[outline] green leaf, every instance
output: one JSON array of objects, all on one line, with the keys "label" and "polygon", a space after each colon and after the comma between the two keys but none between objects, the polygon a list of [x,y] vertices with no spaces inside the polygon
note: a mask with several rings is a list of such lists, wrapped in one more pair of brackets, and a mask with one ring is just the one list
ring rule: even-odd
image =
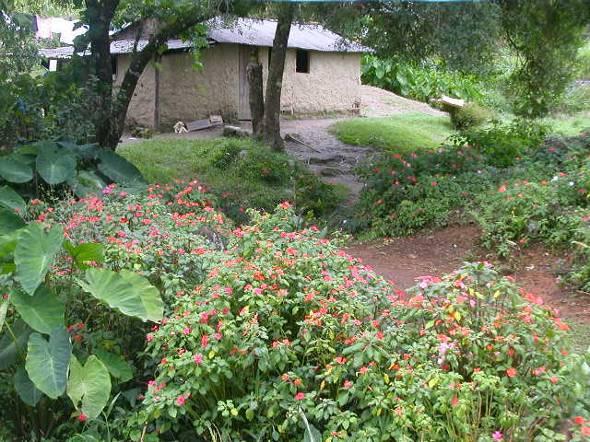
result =
[{"label": "green leaf", "polygon": [[132,368],[128,362],[121,356],[98,348],[95,352],[96,354],[105,365],[112,376],[118,379],[122,382],[126,382],[133,378],[133,372]]},{"label": "green leaf", "polygon": [[160,321],[163,316],[163,303],[156,288],[150,284],[147,279],[130,271],[123,270],[118,273],[107,269],[90,268],[86,272],[86,281],[79,281],[80,286],[96,298],[105,302],[110,306],[119,310],[126,315],[138,317],[143,320]]},{"label": "green leaf", "polygon": [[1,333],[4,324],[8,308],[10,301],[10,296],[8,295],[6,299],[0,299],[0,331]]},{"label": "green leaf", "polygon": [[71,437],[66,441],[68,442],[100,442],[101,440],[100,436],[92,432],[87,432],[89,433],[77,434]]},{"label": "green leaf", "polygon": [[42,284],[36,291],[33,297],[25,294],[16,292],[12,294],[12,302],[18,312],[22,318],[29,326],[35,330],[48,335],[53,329],[64,326],[65,306],[58,298],[45,287]]},{"label": "green leaf", "polygon": [[7,181],[13,183],[25,183],[31,181],[33,177],[33,170],[31,166],[27,164],[24,160],[17,155],[11,155],[0,158],[0,177],[4,178]]},{"label": "green leaf", "polygon": [[76,168],[77,162],[75,156],[66,149],[55,147],[47,147],[40,149],[36,162],[37,171],[42,178],[50,185],[60,184],[74,177],[76,173]]},{"label": "green leaf", "polygon": [[32,333],[29,338],[25,365],[27,373],[37,388],[51,398],[55,399],[65,392],[66,387],[68,370],[71,354],[71,346],[70,337],[65,328],[57,328],[52,331],[49,337],[49,342],[44,339],[39,333]]},{"label": "green leaf", "polygon": [[0,189],[0,206],[10,209],[18,211],[20,213],[24,213],[26,210],[26,204],[22,197],[14,190],[8,186],[2,186]]},{"label": "green leaf", "polygon": [[59,225],[52,226],[48,233],[45,233],[40,223],[33,223],[28,225],[26,229],[21,232],[15,252],[16,278],[21,284],[23,288],[29,295],[33,295],[35,291],[44,279],[49,267],[53,262],[62,245],[63,239],[63,228]]},{"label": "green leaf", "polygon": [[75,246],[69,241],[64,241],[64,247],[73,259],[79,269],[85,269],[89,268],[88,262],[102,263],[104,260],[102,243],[85,243]]},{"label": "green leaf", "polygon": [[60,141],[56,143],[63,148],[67,150],[76,156],[84,160],[92,160],[97,158],[97,156],[101,149],[97,144],[89,144],[79,145],[69,142],[64,141]]},{"label": "green leaf", "polygon": [[12,327],[12,332],[16,338],[16,342],[10,332],[6,331],[0,339],[0,370],[3,370],[9,367],[15,363],[19,352],[24,352],[31,330],[23,320],[17,320]]},{"label": "green leaf", "polygon": [[99,171],[115,182],[123,185],[127,185],[134,187],[146,183],[140,171],[131,163],[119,155],[111,151],[102,149],[98,155],[100,162],[98,166]]},{"label": "green leaf", "polygon": [[89,195],[99,193],[107,184],[103,180],[94,173],[89,171],[81,170],[77,176],[69,180],[68,183],[76,195],[80,197],[85,197]]},{"label": "green leaf", "polygon": [[0,208],[0,235],[6,235],[11,233],[25,226],[25,223],[13,210],[4,208]]},{"label": "green leaf", "polygon": [[67,385],[67,393],[76,408],[81,410],[88,418],[92,419],[96,418],[107,404],[110,396],[111,386],[110,376],[108,371],[104,364],[96,356],[91,355],[87,360],[84,366],[79,363],[75,356],[72,356],[70,366],[70,374]]},{"label": "green leaf", "polygon": [[18,367],[14,377],[14,383],[15,389],[22,401],[29,405],[33,407],[37,404],[42,397],[42,392],[38,390],[30,379],[23,367]]}]

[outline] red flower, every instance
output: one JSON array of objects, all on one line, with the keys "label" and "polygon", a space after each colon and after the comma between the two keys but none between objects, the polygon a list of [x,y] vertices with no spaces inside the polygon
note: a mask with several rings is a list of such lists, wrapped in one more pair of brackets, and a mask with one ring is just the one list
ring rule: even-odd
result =
[{"label": "red flower", "polygon": [[585,418],[581,416],[576,416],[573,418],[573,422],[577,425],[583,425],[585,422]]},{"label": "red flower", "polygon": [[299,392],[294,396],[295,400],[300,401],[304,399],[305,398],[305,394],[303,392]]},{"label": "red flower", "polygon": [[506,191],[507,189],[505,185],[503,185],[499,187],[498,192],[501,193],[507,192]]},{"label": "red flower", "polygon": [[514,378],[517,374],[517,370],[515,368],[511,367],[506,370],[506,371],[507,376],[510,378]]},{"label": "red flower", "polygon": [[459,404],[459,400],[457,396],[458,395],[454,395],[451,401],[451,405],[454,407],[455,407]]},{"label": "red flower", "polygon": [[77,419],[79,422],[83,422],[87,421],[88,417],[88,416],[83,413],[81,413],[77,418]]}]

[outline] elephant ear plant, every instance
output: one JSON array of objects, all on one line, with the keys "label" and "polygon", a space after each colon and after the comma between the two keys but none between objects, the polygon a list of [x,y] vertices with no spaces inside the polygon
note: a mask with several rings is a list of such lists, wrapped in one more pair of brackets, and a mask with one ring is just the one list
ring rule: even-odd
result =
[{"label": "elephant ear plant", "polygon": [[10,154],[0,157],[0,183],[4,181],[15,189],[22,195],[37,196],[46,191],[58,192],[67,189],[81,197],[100,191],[107,185],[114,182],[129,190],[145,189],[146,184],[139,170],[132,164],[114,152],[101,149],[94,144],[81,145],[65,142],[40,141],[35,143],[15,147]]},{"label": "elephant ear plant", "polygon": [[[115,271],[100,267],[104,260],[102,245],[97,243],[73,244],[64,238],[63,227],[58,224],[49,227],[38,222],[26,224],[10,209],[25,209],[17,194],[5,188],[0,188],[0,201],[6,208],[0,211],[2,221],[0,231],[0,285],[3,295],[0,299],[0,371],[13,376],[13,388],[24,403],[35,408],[43,398],[55,399],[69,397],[75,410],[74,415],[81,420],[97,418],[107,405],[111,396],[112,379],[117,382],[129,380],[132,376],[131,367],[122,357],[97,346],[90,345],[83,349],[73,345],[70,332],[72,328],[65,325],[76,321],[73,312],[80,313],[75,307],[83,303],[90,312],[92,308],[115,310],[111,314],[138,318],[144,321],[160,321],[163,316],[164,305],[157,289],[144,277],[127,270]],[[56,161],[52,167],[36,169],[41,176],[65,178],[72,163],[69,159],[50,158]]]}]

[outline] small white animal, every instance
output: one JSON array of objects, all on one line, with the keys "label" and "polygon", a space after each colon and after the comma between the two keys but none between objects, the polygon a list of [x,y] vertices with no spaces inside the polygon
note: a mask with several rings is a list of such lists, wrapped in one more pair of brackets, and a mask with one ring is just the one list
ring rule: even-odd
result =
[{"label": "small white animal", "polygon": [[179,121],[173,126],[176,134],[187,133],[188,133],[188,131],[185,124],[181,121]]}]

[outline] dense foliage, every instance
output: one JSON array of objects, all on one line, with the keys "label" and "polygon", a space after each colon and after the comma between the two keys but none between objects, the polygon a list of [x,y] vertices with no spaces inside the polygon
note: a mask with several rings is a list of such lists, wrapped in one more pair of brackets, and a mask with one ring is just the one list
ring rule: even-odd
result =
[{"label": "dense foliage", "polygon": [[439,98],[443,95],[460,98],[470,101],[482,101],[484,96],[483,87],[479,80],[473,75],[448,70],[441,66],[431,62],[412,63],[399,58],[379,58],[373,55],[367,55],[363,57],[362,72],[362,79],[363,83],[372,85],[389,90],[403,96],[426,102]]},{"label": "dense foliage", "polygon": [[[354,440],[447,440],[451,438],[486,441],[534,436],[539,440],[559,440],[558,426],[576,412],[575,435],[590,431],[583,423],[585,412],[580,399],[585,379],[581,357],[567,355],[566,324],[532,295],[521,296],[516,287],[483,264],[472,264],[442,280],[427,276],[409,293],[394,288],[344,252],[314,226],[298,231],[299,220],[288,203],[282,204],[273,215],[252,212],[252,224],[236,229],[214,209],[201,184],[194,182],[184,185],[155,186],[135,196],[110,185],[100,196],[50,205],[33,199],[22,214],[30,223],[3,235],[3,292],[7,294],[0,306],[6,317],[0,343],[0,395],[5,405],[0,414],[4,438],[36,440],[134,440],[189,439]],[[39,365],[41,360],[54,360],[50,370]],[[30,259],[43,260],[44,267],[37,267]],[[139,319],[159,322],[150,327]]]},{"label": "dense foliage", "polygon": [[516,121],[508,124],[497,124],[480,129],[472,129],[454,139],[458,145],[444,146],[435,151],[385,155],[361,171],[367,184],[360,201],[357,228],[369,228],[374,235],[383,236],[408,235],[424,228],[443,226],[452,221],[476,220],[482,229],[482,244],[504,257],[509,257],[523,247],[540,242],[557,249],[574,249],[578,255],[570,277],[587,289],[590,283],[587,265],[589,239],[587,225],[587,195],[590,190],[589,185],[587,157],[590,147],[587,134],[565,139],[553,137],[543,142],[545,126]]},{"label": "dense foliage", "polygon": [[326,183],[306,169],[302,164],[283,153],[271,151],[268,147],[251,139],[237,138],[213,138],[211,139],[177,140],[158,140],[130,143],[119,148],[118,152],[138,167],[149,181],[162,183],[173,182],[177,177],[188,176],[198,176],[209,189],[210,193],[215,196],[216,206],[237,222],[245,222],[248,218],[245,211],[248,207],[272,211],[276,205],[285,200],[293,201],[298,212],[304,216],[328,218],[344,199],[346,191]]},{"label": "dense foliage", "polygon": [[[149,327],[138,320],[159,321],[175,296],[175,281],[198,283],[204,278],[205,255],[224,247],[219,233],[225,230],[223,217],[211,208],[197,182],[184,187],[155,187],[138,196],[130,195],[112,185],[104,189],[102,198],[92,197],[78,201],[63,201],[52,207],[38,200],[32,200],[22,215],[32,223],[12,226],[12,231],[7,232],[8,225],[3,224],[1,292],[5,293],[0,310],[6,318],[0,343],[0,393],[6,405],[0,413],[3,428],[9,429],[14,439],[38,440],[44,437],[53,440],[65,440],[81,428],[87,420],[104,433],[99,440],[108,440],[110,413],[119,416],[135,404],[142,378],[141,356],[143,337]],[[72,402],[63,396],[64,390]]]}]

